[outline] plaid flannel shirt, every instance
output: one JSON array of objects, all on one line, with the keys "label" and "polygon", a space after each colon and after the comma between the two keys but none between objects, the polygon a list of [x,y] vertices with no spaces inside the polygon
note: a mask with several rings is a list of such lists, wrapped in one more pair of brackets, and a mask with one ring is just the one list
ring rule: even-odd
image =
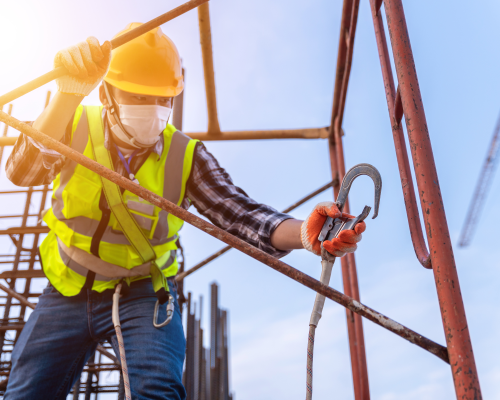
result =
[{"label": "plaid flannel shirt", "polygon": [[[229,175],[200,141],[195,148],[192,170],[187,183],[186,194],[181,206],[187,210],[192,203],[200,214],[208,218],[212,223],[271,255],[279,258],[289,253],[289,251],[281,251],[272,246],[270,238],[272,233],[280,223],[291,217],[263,204],[258,203],[252,199],[240,188],[235,185]],[[6,164],[6,175],[15,185],[27,187],[50,184],[61,170],[66,161],[66,157],[46,147],[21,133]],[[135,173],[142,165],[152,152],[161,155],[164,147],[162,136],[155,146],[136,155],[131,162],[131,172]],[[111,153],[115,171],[128,178],[128,174],[120,159],[105,123],[105,145]],[[60,142],[70,146],[71,138],[71,123]]]}]

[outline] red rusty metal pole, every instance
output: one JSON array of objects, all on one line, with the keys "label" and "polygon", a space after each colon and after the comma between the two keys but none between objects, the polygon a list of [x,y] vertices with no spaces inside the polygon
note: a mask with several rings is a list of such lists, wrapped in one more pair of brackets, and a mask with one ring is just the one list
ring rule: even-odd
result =
[{"label": "red rusty metal pole", "polygon": [[[359,0],[344,0],[340,32],[333,105],[332,109],[331,134],[329,146],[332,171],[332,177],[337,177],[340,182],[345,174],[345,167],[341,133],[342,122],[351,67],[359,4]],[[360,317],[346,310],[347,323],[351,357],[351,362],[353,377],[354,394],[356,400],[370,400],[369,386],[362,321]],[[359,300],[359,291],[355,259],[353,255],[341,258],[344,292],[349,296]],[[349,213],[349,205],[347,201],[344,209]],[[338,188],[334,193],[337,197]]]},{"label": "red rusty metal pole", "polygon": [[417,258],[424,267],[430,269],[431,268],[431,261],[423,235],[415,193],[406,146],[404,138],[404,133],[401,124],[403,110],[401,101],[400,90],[396,92],[384,28],[382,18],[377,8],[376,0],[371,0],[372,12],[373,19],[377,44],[381,66],[391,124],[399,169],[401,182],[410,232],[412,241]]},{"label": "red rusty metal pole", "polygon": [[[457,399],[481,400],[482,396],[458,278],[451,242],[433,154],[411,46],[403,8],[402,0],[385,0],[384,2],[399,88],[410,144],[417,183],[424,220],[440,307]],[[372,13],[377,12],[372,2]]]},{"label": "red rusty metal pole", "polygon": [[[351,358],[351,366],[353,382],[354,396],[355,400],[359,400],[362,399],[362,386],[360,374],[360,364],[358,348],[359,348],[356,336],[355,322],[354,313],[350,310],[346,309],[346,319],[350,354]],[[347,296],[352,297],[351,282],[348,262],[346,257],[340,258],[341,264],[342,276],[344,292]],[[335,144],[329,141],[329,150],[332,176],[340,176],[338,168],[338,164],[336,148]],[[337,198],[340,187],[340,183],[334,186],[334,198]]]},{"label": "red rusty metal pole", "polygon": [[108,169],[89,158],[22,122],[0,111],[0,121],[4,122],[28,136],[63,155],[125,189],[131,192],[210,235],[226,243],[279,272],[362,316],[435,355],[439,358],[448,363],[448,357],[446,348],[422,336],[408,328],[328,286],[257,248],[245,242],[241,239],[225,231],[156,194],[144,188],[114,171]]}]

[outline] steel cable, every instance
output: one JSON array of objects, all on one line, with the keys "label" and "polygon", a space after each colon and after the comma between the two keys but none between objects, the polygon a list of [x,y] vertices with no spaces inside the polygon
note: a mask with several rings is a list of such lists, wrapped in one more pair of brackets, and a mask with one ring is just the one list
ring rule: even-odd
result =
[{"label": "steel cable", "polygon": [[306,391],[306,400],[312,400],[313,375],[313,358],[314,346],[315,334],[316,326],[310,325],[309,331],[307,351],[307,368]]}]

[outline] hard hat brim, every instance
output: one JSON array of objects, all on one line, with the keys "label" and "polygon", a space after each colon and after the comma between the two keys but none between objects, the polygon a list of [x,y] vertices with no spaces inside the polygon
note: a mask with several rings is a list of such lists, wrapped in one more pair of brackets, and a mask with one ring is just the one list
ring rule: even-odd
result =
[{"label": "hard hat brim", "polygon": [[183,84],[178,85],[178,87],[168,86],[149,86],[128,82],[116,80],[105,76],[104,81],[117,88],[126,92],[145,95],[163,97],[174,97],[180,94],[183,90]]}]

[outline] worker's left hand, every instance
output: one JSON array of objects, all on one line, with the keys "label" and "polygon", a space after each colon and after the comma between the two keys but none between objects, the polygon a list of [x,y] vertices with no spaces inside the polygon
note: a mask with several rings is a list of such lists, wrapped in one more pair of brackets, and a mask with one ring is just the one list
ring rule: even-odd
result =
[{"label": "worker's left hand", "polygon": [[[312,252],[317,255],[321,256],[321,243],[318,239],[321,230],[328,216],[335,219],[341,217],[354,218],[354,216],[341,212],[334,202],[323,202],[318,204],[307,218],[302,224],[301,231],[301,238],[304,248]],[[366,230],[366,225],[363,221],[355,225],[354,230],[341,231],[338,236],[330,241],[324,241],[322,246],[331,254],[337,257],[341,257],[348,253],[354,252],[357,248],[356,244],[362,239],[362,232]]]}]

